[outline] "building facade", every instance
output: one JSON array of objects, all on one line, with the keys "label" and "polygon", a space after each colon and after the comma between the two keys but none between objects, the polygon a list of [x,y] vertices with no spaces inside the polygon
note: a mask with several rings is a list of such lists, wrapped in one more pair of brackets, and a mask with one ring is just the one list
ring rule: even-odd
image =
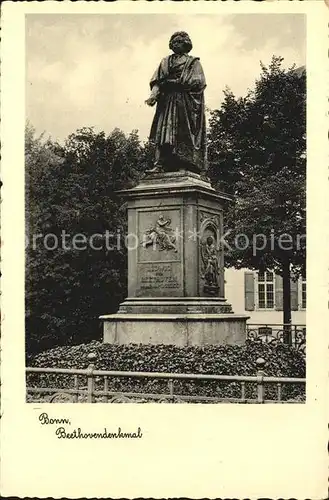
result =
[{"label": "building facade", "polygon": [[[282,277],[276,275],[272,272],[268,272],[262,273],[245,269],[238,270],[233,268],[225,269],[225,296],[236,314],[245,314],[250,317],[248,321],[249,324],[275,324],[279,325],[283,323],[283,292]],[[291,296],[292,324],[306,325],[306,280],[304,276],[296,281],[291,280]]]}]

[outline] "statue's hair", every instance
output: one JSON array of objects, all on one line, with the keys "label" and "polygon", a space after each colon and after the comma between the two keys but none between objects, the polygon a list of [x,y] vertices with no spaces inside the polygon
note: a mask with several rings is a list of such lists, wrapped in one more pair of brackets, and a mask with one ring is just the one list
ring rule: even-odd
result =
[{"label": "statue's hair", "polygon": [[175,32],[171,37],[169,43],[169,48],[174,51],[173,46],[173,42],[175,39],[175,38],[179,36],[183,38],[184,40],[184,52],[187,53],[191,51],[193,47],[192,42],[189,36],[186,32],[182,31],[178,31],[180,32]]}]

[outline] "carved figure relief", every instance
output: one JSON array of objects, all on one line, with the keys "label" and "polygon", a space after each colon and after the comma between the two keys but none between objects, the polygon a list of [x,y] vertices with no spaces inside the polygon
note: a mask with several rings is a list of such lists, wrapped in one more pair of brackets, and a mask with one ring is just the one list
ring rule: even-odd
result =
[{"label": "carved figure relief", "polygon": [[202,290],[205,295],[212,296],[218,296],[220,291],[221,284],[222,272],[220,261],[219,237],[220,231],[220,220],[219,215],[201,211],[200,214],[200,265],[200,276],[203,281],[203,286],[201,281]]},{"label": "carved figure relief", "polygon": [[205,281],[204,288],[204,292],[210,295],[217,295],[219,288],[219,271],[218,252],[216,246],[215,238],[212,236],[207,236],[205,241],[201,242],[201,255],[203,263],[203,273],[202,277]]},{"label": "carved figure relief", "polygon": [[157,248],[160,250],[173,250],[177,252],[176,240],[176,236],[174,230],[170,227],[171,223],[171,218],[165,219],[163,215],[160,215],[154,226],[152,226],[144,233],[142,243],[143,247],[145,248],[151,245],[155,248]]}]

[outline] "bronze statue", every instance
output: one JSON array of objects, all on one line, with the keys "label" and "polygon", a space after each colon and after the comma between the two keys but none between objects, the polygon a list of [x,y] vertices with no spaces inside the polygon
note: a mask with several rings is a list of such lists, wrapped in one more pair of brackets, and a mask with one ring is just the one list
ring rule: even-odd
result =
[{"label": "bronze statue", "polygon": [[206,134],[204,96],[204,90],[206,86],[205,78],[199,58],[188,55],[192,48],[192,43],[187,32],[175,32],[170,39],[169,46],[174,53],[162,59],[150,82],[151,94],[146,103],[151,106],[157,104],[156,110],[150,133],[150,140],[156,145],[154,170],[163,170],[170,171],[184,169],[200,173],[204,169],[206,154]]}]

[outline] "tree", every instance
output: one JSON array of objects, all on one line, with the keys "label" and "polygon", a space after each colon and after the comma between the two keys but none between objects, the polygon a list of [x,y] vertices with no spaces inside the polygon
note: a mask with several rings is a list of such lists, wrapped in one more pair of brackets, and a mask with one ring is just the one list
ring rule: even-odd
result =
[{"label": "tree", "polygon": [[294,67],[285,70],[282,66],[283,58],[274,56],[270,65],[266,68],[262,63],[260,77],[256,80],[254,89],[248,91],[245,97],[237,97],[227,88],[224,93],[224,101],[220,109],[212,112],[210,120],[208,158],[209,162],[209,176],[218,189],[224,190],[233,195],[233,202],[227,207],[226,218],[226,229],[230,232],[226,239],[230,247],[226,255],[226,265],[238,268],[244,267],[257,270],[271,269],[283,277],[283,323],[289,325],[285,329],[285,342],[291,342],[291,313],[290,290],[291,277],[296,280],[305,270],[306,236],[306,85],[305,72],[296,71]]},{"label": "tree", "polygon": [[99,315],[116,311],[118,305],[126,295],[127,254],[124,242],[126,231],[126,205],[116,191],[134,185],[147,166],[147,157],[135,131],[128,136],[116,129],[106,137],[104,132],[97,133],[91,128],[84,128],[69,136],[63,146],[41,138],[34,138],[33,130],[28,126],[26,136],[26,188],[28,232],[26,296],[27,300],[27,350],[31,352],[60,344],[75,343],[93,339],[99,335]]},{"label": "tree", "polygon": [[27,123],[25,134],[25,221],[26,229],[25,279],[26,331],[26,346],[28,351],[30,347],[35,348],[50,340],[51,336],[46,319],[47,315],[46,305],[49,292],[43,285],[43,277],[47,274],[48,258],[41,246],[32,244],[39,233],[47,231],[50,218],[50,205],[46,201],[51,202],[52,182],[52,177],[56,177],[55,172],[59,173],[64,159],[55,153],[53,145],[49,139],[45,139],[43,135],[35,138],[35,131],[31,124]]}]

